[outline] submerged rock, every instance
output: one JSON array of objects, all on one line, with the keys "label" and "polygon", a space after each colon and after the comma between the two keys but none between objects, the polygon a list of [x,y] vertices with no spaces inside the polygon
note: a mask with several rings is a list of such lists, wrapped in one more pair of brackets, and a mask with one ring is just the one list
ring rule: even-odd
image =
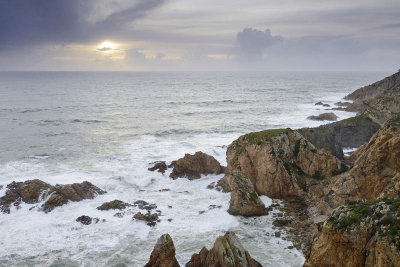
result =
[{"label": "submerged rock", "polygon": [[0,210],[6,213],[10,213],[10,209],[11,205],[18,207],[22,202],[30,204],[38,203],[48,198],[48,199],[41,207],[41,211],[50,212],[55,208],[63,205],[71,201],[77,202],[86,199],[93,199],[96,195],[105,193],[106,192],[86,181],[81,183],[77,183],[64,185],[57,185],[53,186],[37,179],[33,180],[28,180],[24,182],[13,182],[7,185],[6,195],[0,198]]},{"label": "submerged rock", "polygon": [[143,200],[139,200],[134,202],[134,206],[139,208],[140,209],[141,209],[149,211],[157,208],[157,205],[155,204],[151,204]]},{"label": "submerged rock", "polygon": [[89,225],[93,223],[97,223],[101,220],[100,219],[96,217],[97,218],[94,218],[84,215],[81,216],[76,219],[76,221],[82,223],[84,225]]},{"label": "submerged rock", "polygon": [[331,112],[329,113],[324,113],[317,116],[312,115],[312,116],[307,117],[307,119],[311,120],[322,121],[326,121],[324,120],[331,121],[335,121],[339,118],[333,113]]},{"label": "submerged rock", "polygon": [[220,165],[220,163],[213,157],[202,152],[197,152],[193,155],[187,154],[182,158],[174,162],[172,174],[171,172],[170,177],[173,178],[179,178],[177,177],[187,178],[190,180],[200,178],[202,174],[206,175],[211,174],[220,174],[224,172],[224,167]]},{"label": "submerged rock", "polygon": [[212,249],[208,250],[204,246],[198,254],[193,254],[190,261],[185,265],[188,267],[197,267],[220,266],[236,266],[257,267],[261,267],[262,265],[252,258],[247,250],[245,250],[234,232],[228,232],[223,236],[217,238]]},{"label": "submerged rock", "polygon": [[97,207],[98,210],[105,210],[116,209],[121,210],[125,209],[130,206],[132,206],[131,204],[123,202],[123,201],[118,200],[114,200],[112,201],[103,203],[101,206]]},{"label": "submerged rock", "polygon": [[254,216],[259,216],[267,214],[264,203],[260,199],[251,182],[247,177],[240,173],[235,173],[231,175],[230,182],[231,194],[230,205],[228,211],[231,215]]},{"label": "submerged rock", "polygon": [[148,168],[149,171],[156,171],[156,170],[161,173],[164,174],[167,169],[167,166],[165,161],[159,161],[152,163],[154,164],[153,167]]},{"label": "submerged rock", "polygon": [[180,266],[175,256],[175,249],[173,241],[169,234],[164,234],[158,239],[156,244],[151,254],[149,262],[144,266],[146,267],[178,267]]}]

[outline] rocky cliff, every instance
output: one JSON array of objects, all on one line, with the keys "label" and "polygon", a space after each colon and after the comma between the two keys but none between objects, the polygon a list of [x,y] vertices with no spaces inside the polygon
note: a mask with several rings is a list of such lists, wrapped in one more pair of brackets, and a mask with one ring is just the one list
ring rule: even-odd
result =
[{"label": "rocky cliff", "polygon": [[222,180],[230,180],[231,174],[240,173],[249,178],[258,194],[281,199],[304,196],[309,184],[319,180],[328,179],[333,175],[338,173],[344,168],[339,159],[334,156],[327,150],[316,147],[296,131],[289,129],[276,129],[246,134],[235,141],[227,148],[227,158],[228,166],[226,171],[226,175]]},{"label": "rocky cliff", "polygon": [[320,228],[315,238],[310,252],[304,266],[352,266],[356,267],[360,266],[400,266],[400,200],[383,199],[383,200],[351,202],[349,205],[343,206],[334,211],[332,215]]}]

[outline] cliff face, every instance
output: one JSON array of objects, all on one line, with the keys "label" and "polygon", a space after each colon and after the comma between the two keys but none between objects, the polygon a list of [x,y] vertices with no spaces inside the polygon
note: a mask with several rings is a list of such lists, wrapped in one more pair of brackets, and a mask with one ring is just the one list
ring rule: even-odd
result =
[{"label": "cliff face", "polygon": [[346,206],[343,206],[334,211],[331,217],[325,222],[316,235],[310,252],[305,262],[304,266],[387,266],[400,266],[400,200],[392,200],[387,199],[379,201],[363,201],[353,202]]},{"label": "cliff face", "polygon": [[342,163],[328,151],[324,149],[317,148],[296,131],[289,129],[277,129],[253,133],[242,136],[231,144],[227,150],[227,158],[228,166],[226,171],[227,175],[224,179],[229,179],[229,175],[235,173],[241,173],[249,178],[253,184],[258,194],[266,195],[272,198],[279,198],[283,199],[287,198],[304,196],[309,183],[328,178],[344,169]]}]

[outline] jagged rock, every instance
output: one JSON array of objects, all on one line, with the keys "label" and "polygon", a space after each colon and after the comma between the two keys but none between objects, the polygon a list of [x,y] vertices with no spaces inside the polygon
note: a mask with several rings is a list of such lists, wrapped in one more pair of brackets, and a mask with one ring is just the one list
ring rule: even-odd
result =
[{"label": "jagged rock", "polygon": [[180,266],[175,256],[175,249],[172,238],[171,238],[169,234],[164,234],[158,239],[156,244],[151,254],[149,262],[144,266],[147,267],[178,267]]},{"label": "jagged rock", "polygon": [[123,202],[123,201],[118,200],[114,200],[112,201],[103,203],[101,206],[97,207],[98,210],[105,210],[116,209],[121,210],[125,209],[130,206],[132,206],[131,204]]},{"label": "jagged rock", "polygon": [[[335,177],[327,183],[322,185],[321,194],[325,195],[325,199],[331,207],[335,207],[345,204],[348,200],[369,199],[375,199],[384,197],[395,198],[399,197],[400,186],[400,114],[388,120],[381,128],[371,139],[368,143],[360,147],[354,154],[355,160],[353,168],[347,172]],[[316,189],[309,192],[314,195],[318,201],[319,196],[315,193]]]},{"label": "jagged rock", "polygon": [[[302,197],[307,189],[308,184],[328,178],[340,171],[342,167],[339,159],[335,157],[327,150],[316,147],[297,132],[290,129],[276,129],[259,132],[246,134],[235,141],[227,148],[227,158],[228,166],[226,172],[227,176],[236,172],[241,173],[250,179],[259,195],[266,195],[272,198],[279,198]],[[220,184],[226,184],[226,177],[224,180]]]},{"label": "jagged rock", "polygon": [[257,267],[261,267],[262,265],[252,258],[248,252],[244,248],[234,232],[228,232],[223,236],[217,238],[212,249],[208,251],[204,246],[198,254],[193,254],[190,261],[185,265],[188,267],[197,267],[220,266],[230,266]]},{"label": "jagged rock", "polygon": [[158,221],[159,223],[159,215],[156,213],[151,213],[149,210],[147,213],[143,214],[140,212],[136,213],[133,217],[133,219],[141,221],[145,221],[147,225],[151,226],[155,226]]},{"label": "jagged rock", "polygon": [[174,163],[173,170],[169,177],[173,178],[184,177],[189,179],[189,180],[201,178],[201,174],[207,175],[210,174],[219,174],[224,172],[224,169],[215,158],[202,152],[197,152],[193,155],[187,154],[182,158],[178,160]]},{"label": "jagged rock", "polygon": [[346,206],[341,207],[334,211],[331,217],[325,222],[316,235],[310,252],[305,262],[304,266],[395,266],[400,266],[400,255],[399,251],[400,243],[400,219],[396,216],[400,210],[400,200],[384,199],[386,200],[364,201],[354,202]]},{"label": "jagged rock", "polygon": [[86,199],[93,199],[95,196],[107,193],[89,182],[85,181],[84,182],[64,185],[58,185],[54,186],[54,192],[49,198],[41,207],[46,213],[52,211],[55,207],[61,206],[65,204],[69,201],[77,202]]},{"label": "jagged rock", "polygon": [[307,117],[307,119],[311,120],[322,121],[326,121],[324,120],[331,121],[335,121],[339,118],[333,113],[332,112],[328,113],[324,113],[316,116],[314,115]]},{"label": "jagged rock", "polygon": [[76,219],[76,221],[82,223],[84,225],[89,225],[93,223],[97,223],[101,220],[100,219],[96,217],[97,218],[94,218],[84,215],[81,216]]},{"label": "jagged rock", "polygon": [[167,169],[167,166],[165,161],[157,161],[156,163],[155,161],[153,167],[148,168],[149,171],[156,171],[156,170],[161,173],[164,174]]},{"label": "jagged rock", "polygon": [[33,180],[28,180],[24,182],[13,182],[7,185],[6,195],[0,198],[0,210],[6,213],[10,213],[10,209],[11,205],[18,206],[22,202],[32,204],[40,202],[49,197],[47,201],[41,206],[41,210],[48,212],[52,211],[55,207],[63,205],[71,201],[80,201],[84,199],[91,199],[99,194],[103,194],[106,192],[88,182],[76,183],[68,185],[59,185],[53,186],[37,179]]},{"label": "jagged rock", "polygon": [[232,175],[230,184],[231,192],[230,206],[229,207],[228,212],[233,215],[252,216],[259,216],[267,214],[264,203],[261,201],[250,180],[241,173],[233,173]]}]

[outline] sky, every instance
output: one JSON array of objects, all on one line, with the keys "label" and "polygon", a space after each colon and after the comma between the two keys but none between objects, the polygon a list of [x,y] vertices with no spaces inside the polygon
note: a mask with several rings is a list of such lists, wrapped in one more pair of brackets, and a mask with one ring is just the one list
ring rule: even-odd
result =
[{"label": "sky", "polygon": [[400,0],[194,0],[0,0],[0,70],[120,71],[124,70],[155,71],[187,70],[192,71],[390,71],[396,72],[400,67]]}]

